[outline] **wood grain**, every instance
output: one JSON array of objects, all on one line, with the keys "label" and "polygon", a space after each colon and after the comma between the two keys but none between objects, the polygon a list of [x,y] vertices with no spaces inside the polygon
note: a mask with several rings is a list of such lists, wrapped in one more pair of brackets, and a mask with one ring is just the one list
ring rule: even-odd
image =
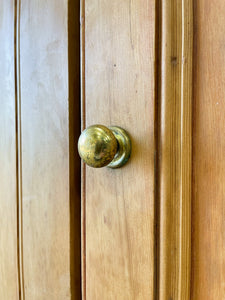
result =
[{"label": "wood grain", "polygon": [[174,1],[166,1],[162,1],[161,14],[161,59],[160,88],[159,129],[159,145],[158,166],[159,181],[158,189],[160,206],[159,209],[159,252],[158,261],[159,265],[158,282],[158,298],[161,300],[190,300],[190,255],[191,251],[190,244],[191,223],[190,219],[191,207],[191,162],[192,144],[191,140],[192,136],[192,49],[193,39],[192,28],[193,24],[192,19],[193,17],[192,0]]},{"label": "wood grain", "polygon": [[155,0],[127,1],[108,1],[86,0],[83,7],[82,23],[84,27],[83,46],[83,56],[84,86],[83,97],[86,126],[98,123],[105,125],[118,125],[129,131],[132,138],[133,147],[131,160],[127,165],[120,169],[115,170],[86,168],[83,195],[83,225],[85,234],[83,246],[83,274],[87,276],[83,280],[83,291],[84,299],[142,299],[153,299],[154,288],[154,128],[155,78],[154,74],[155,52]]},{"label": "wood grain", "polygon": [[1,284],[0,291],[0,299],[14,300],[19,299],[18,269],[17,248],[17,197],[16,142],[16,118],[15,95],[15,83],[14,60],[14,2],[5,0],[0,2],[0,71],[0,146],[0,230],[0,280]]},{"label": "wood grain", "polygon": [[[68,21],[68,1],[34,1],[22,0],[21,5],[20,36],[20,64],[21,70],[20,74],[21,88],[21,135],[22,181],[21,185],[23,229],[23,254],[25,299],[80,299],[80,274],[79,257],[80,253],[79,228],[75,229],[72,225],[79,226],[80,203],[79,186],[79,167],[75,160],[77,156],[71,157],[75,145],[70,146],[74,139],[72,132],[77,134],[79,119],[79,93],[74,90],[77,85],[75,81],[77,75],[76,58],[71,62],[71,66],[75,67],[74,74],[69,66],[69,56],[74,48],[75,41],[69,45],[68,35],[72,38],[76,37],[75,31],[68,32],[68,24],[74,24],[73,20]],[[74,87],[68,85],[72,83]]]},{"label": "wood grain", "polygon": [[225,56],[225,44],[224,40],[225,32],[225,21],[224,17],[225,3],[223,0],[213,1],[205,0],[195,1],[194,13],[195,12],[194,21],[195,43],[194,54],[194,96],[193,159],[193,193],[192,226],[193,230],[192,235],[192,300],[205,300],[225,299],[225,183],[225,141],[224,137],[225,131],[225,70],[224,66]]}]

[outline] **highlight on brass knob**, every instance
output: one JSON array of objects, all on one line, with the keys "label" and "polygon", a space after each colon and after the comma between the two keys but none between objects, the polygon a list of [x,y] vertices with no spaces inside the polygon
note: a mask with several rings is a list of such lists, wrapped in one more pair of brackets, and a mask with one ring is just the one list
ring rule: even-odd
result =
[{"label": "highlight on brass knob", "polygon": [[96,168],[100,168],[106,166],[112,168],[118,168],[124,165],[129,159],[131,152],[131,141],[129,136],[127,132],[123,129],[117,126],[108,127],[101,125],[92,125],[84,130],[81,134],[78,143],[78,151],[80,156],[86,164],[92,167]]}]

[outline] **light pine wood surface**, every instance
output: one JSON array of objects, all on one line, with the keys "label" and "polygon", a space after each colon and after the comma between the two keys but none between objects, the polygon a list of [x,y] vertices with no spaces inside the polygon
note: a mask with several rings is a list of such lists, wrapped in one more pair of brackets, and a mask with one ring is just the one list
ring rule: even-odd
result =
[{"label": "light pine wood surface", "polygon": [[[71,136],[79,127],[79,98],[79,94],[74,91],[76,84],[73,77],[74,88],[69,88],[71,69],[69,69],[68,46],[68,1],[31,1],[22,0],[20,6],[19,25],[20,23],[19,38],[20,72],[18,76],[21,82],[19,104],[21,113],[20,118],[20,130],[21,139],[18,146],[21,154],[20,207],[22,223],[21,233],[22,239],[23,277],[21,283],[23,299],[60,299],[80,299],[79,288],[80,275],[79,256],[80,249],[79,240],[79,215],[80,211],[79,178],[76,174],[75,164],[74,160],[77,154],[71,153],[71,149],[75,149],[75,136]],[[77,220],[70,220],[76,216],[70,214],[76,210]],[[75,114],[71,116],[70,107]],[[73,117],[73,121],[69,122],[69,117]],[[76,38],[74,30],[72,38]],[[74,155],[71,161],[69,155]],[[78,226],[77,230],[71,226]],[[70,142],[74,144],[70,147]],[[76,125],[77,129],[72,128]],[[73,67],[75,63],[73,59]]]},{"label": "light pine wood surface", "polygon": [[16,166],[16,119],[15,96],[15,84],[14,61],[14,5],[12,1],[4,0],[0,2],[0,299],[17,300],[19,295],[18,283],[17,236],[17,189]]},{"label": "light pine wood surface", "polygon": [[[80,300],[131,300],[225,300],[224,284],[225,280],[225,183],[225,140],[225,106],[224,102],[225,92],[225,41],[225,5],[223,0],[184,0],[180,1],[170,0],[110,1],[82,0],[79,8],[79,1],[65,0],[30,1],[26,0],[10,1],[2,0],[0,4],[0,212],[0,300]],[[119,125],[130,133],[132,141],[132,155],[128,164],[121,169],[113,170],[106,168],[98,169],[82,166],[82,196],[80,200],[80,162],[76,148],[80,122],[79,85],[79,9],[81,9],[81,58],[82,128],[97,123],[105,125]],[[81,200],[82,204],[82,231],[80,227]],[[82,298],[81,291],[81,270],[82,276]],[[80,269],[82,249],[82,270]]]},{"label": "light pine wood surface", "polygon": [[192,59],[193,37],[193,13],[192,0],[174,1],[168,1],[164,0],[162,4],[160,17],[162,26],[160,34],[161,48],[161,63],[159,83],[159,98],[158,147],[158,183],[159,217],[157,220],[159,229],[158,234],[159,243],[158,248],[158,278],[157,291],[158,299],[163,300],[173,299],[174,300],[190,300],[190,263],[191,247],[190,243],[191,235],[191,178],[192,156]]},{"label": "light pine wood surface", "polygon": [[111,170],[107,168],[99,169],[94,169],[87,167],[83,174],[85,178],[83,185],[83,249],[83,299],[93,300],[104,299],[150,299],[154,300],[154,192],[154,121],[155,99],[155,4],[155,0],[127,1],[111,1],[83,0],[83,13],[82,17],[83,35],[82,39],[83,99],[83,122],[86,126],[97,123],[105,125],[119,125],[130,133],[132,140],[132,155],[128,164],[121,169]]},{"label": "light pine wood surface", "polygon": [[193,112],[194,116],[193,131],[193,182],[192,211],[192,300],[206,300],[225,299],[225,99],[225,42],[224,38],[225,34],[225,20],[224,16],[225,8],[225,2],[221,0],[216,1],[200,0],[195,2],[194,12],[195,12],[194,28],[195,36],[194,42],[195,46],[194,51],[194,108]]}]

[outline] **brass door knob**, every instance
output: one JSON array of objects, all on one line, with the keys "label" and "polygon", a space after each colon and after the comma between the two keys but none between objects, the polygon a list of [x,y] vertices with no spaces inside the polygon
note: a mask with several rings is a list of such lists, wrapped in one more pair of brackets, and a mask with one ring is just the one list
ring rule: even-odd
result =
[{"label": "brass door knob", "polygon": [[86,164],[92,167],[96,168],[100,168],[106,166],[112,168],[118,168],[124,165],[129,159],[131,151],[131,141],[129,136],[127,132],[123,129],[117,126],[106,127],[102,125],[92,125],[84,130],[81,134],[78,141],[78,151],[80,156]]}]

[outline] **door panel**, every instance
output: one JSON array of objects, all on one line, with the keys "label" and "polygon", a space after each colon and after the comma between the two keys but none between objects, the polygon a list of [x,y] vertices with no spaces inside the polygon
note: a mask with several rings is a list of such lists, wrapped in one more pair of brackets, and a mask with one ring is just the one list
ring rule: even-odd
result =
[{"label": "door panel", "polygon": [[[78,237],[73,235],[79,232],[70,226],[78,224],[79,218],[79,205],[80,199],[79,194],[74,191],[76,183],[79,189],[79,177],[77,183],[70,180],[77,178],[74,173],[80,169],[73,170],[71,175],[70,167],[75,168],[74,159],[70,160],[70,145],[74,138],[69,136],[69,127],[72,135],[74,131],[69,121],[70,109],[70,102],[79,101],[79,97],[75,99],[75,94],[69,99],[70,92],[69,88],[68,33],[68,1],[29,1],[23,0],[21,4],[20,13],[20,72],[21,92],[20,104],[21,114],[21,141],[20,145],[22,161],[22,178],[21,187],[22,193],[23,247],[24,283],[24,293],[26,299],[80,299],[79,288],[79,281],[80,275],[79,264],[73,256],[79,256],[79,242],[76,246],[77,252],[73,243]],[[76,205],[78,221],[71,220],[71,209],[73,212]],[[79,109],[72,118],[79,117]],[[75,106],[74,102],[71,106]],[[72,266],[75,262],[76,266]]]},{"label": "door panel", "polygon": [[194,61],[194,111],[193,146],[193,175],[192,228],[193,232],[192,237],[192,299],[197,300],[208,299],[206,300],[225,299],[225,229],[225,141],[224,137],[225,131],[225,104],[224,100],[225,96],[225,69],[224,65],[225,57],[225,44],[224,40],[225,32],[225,21],[224,16],[225,8],[225,4],[223,0],[214,1],[206,0],[201,0],[196,2],[195,7],[195,18]]},{"label": "door panel", "polygon": [[5,0],[0,2],[0,71],[0,131],[0,215],[0,280],[1,284],[0,293],[0,299],[14,300],[18,298],[19,294],[18,287],[18,273],[17,269],[18,265],[17,256],[17,189],[16,166],[16,140],[15,87],[14,58],[14,5],[12,1]]},{"label": "door panel", "polygon": [[83,173],[85,180],[83,184],[83,291],[84,299],[153,299],[154,273],[154,149],[155,72],[154,68],[155,58],[155,0],[131,1],[107,1],[85,0],[83,4],[83,45],[82,49],[83,65],[83,127],[98,123],[105,125],[119,125],[130,133],[132,140],[132,155],[128,164],[120,169],[112,170],[107,168],[99,169],[86,168]]}]

